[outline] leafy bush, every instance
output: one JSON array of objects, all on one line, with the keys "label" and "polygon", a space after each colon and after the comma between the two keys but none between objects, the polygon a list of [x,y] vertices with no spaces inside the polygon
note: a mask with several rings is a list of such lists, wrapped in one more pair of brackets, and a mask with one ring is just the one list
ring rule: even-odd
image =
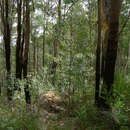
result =
[{"label": "leafy bush", "polygon": [[4,106],[1,107],[0,112],[0,129],[3,130],[19,130],[17,129],[22,130],[40,130],[39,125],[38,116],[31,112],[32,111],[28,111],[24,108],[22,107],[24,106],[19,106],[18,108],[18,105],[16,109],[16,107],[11,107],[10,105],[10,107],[6,105],[7,106],[2,107]]},{"label": "leafy bush", "polygon": [[122,73],[117,73],[116,76],[114,86],[114,104],[113,102],[114,111],[113,113],[120,126],[128,126],[128,125],[130,121],[129,117],[130,118],[128,115],[130,115],[130,102],[129,104],[130,98],[130,83],[129,78]]}]

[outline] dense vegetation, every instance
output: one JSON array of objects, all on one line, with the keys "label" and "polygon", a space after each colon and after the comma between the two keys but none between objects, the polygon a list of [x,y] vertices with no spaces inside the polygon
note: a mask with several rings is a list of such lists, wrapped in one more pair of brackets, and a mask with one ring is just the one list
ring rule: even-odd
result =
[{"label": "dense vegetation", "polygon": [[130,45],[130,0],[1,0],[0,3],[0,130],[84,130],[130,130]]}]

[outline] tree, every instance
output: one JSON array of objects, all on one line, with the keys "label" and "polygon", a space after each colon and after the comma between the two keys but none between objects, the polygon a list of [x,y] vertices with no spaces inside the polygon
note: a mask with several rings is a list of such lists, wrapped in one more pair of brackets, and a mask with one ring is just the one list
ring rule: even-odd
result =
[{"label": "tree", "polygon": [[101,74],[100,67],[100,60],[101,46],[101,5],[102,1],[100,0],[98,0],[98,40],[96,54],[96,81],[95,96],[95,103],[98,104],[99,97],[99,93],[100,79]]},{"label": "tree", "polygon": [[54,60],[52,64],[52,76],[53,74],[52,84],[55,85],[56,71],[57,64],[56,59],[58,56],[58,44],[60,39],[61,31],[61,0],[59,0],[58,3],[58,15],[57,24],[56,31],[56,35],[53,42],[53,54],[55,59]]},{"label": "tree", "polygon": [[[27,77],[28,67],[27,69],[28,65],[28,56],[29,50],[30,36],[30,13],[29,0],[26,0],[25,4],[26,6],[25,21],[25,46],[24,51],[23,66],[23,75],[24,79],[28,80]],[[24,89],[25,89],[25,95],[26,103],[29,104],[31,103],[31,98],[29,90],[29,86],[27,82]]]},{"label": "tree", "polygon": [[106,1],[108,0],[104,1],[103,0],[102,6],[103,4],[103,12],[105,16],[106,24],[105,22],[106,29],[107,27],[105,34],[106,45],[105,52],[105,62],[104,67],[103,80],[103,84],[102,93],[101,95],[103,99],[102,102],[104,108],[109,108],[110,106],[107,101],[108,101],[108,97],[109,99],[112,95],[112,92],[114,80],[115,65],[116,63],[117,52],[119,37],[119,18],[121,9],[122,1],[122,0],[112,0]]},{"label": "tree", "polygon": [[17,36],[16,51],[16,78],[21,79],[22,77],[22,57],[21,52],[22,54],[22,48],[24,48],[20,45],[22,45],[22,39],[21,41],[22,35],[22,27],[21,22],[22,8],[22,0],[17,0],[17,9],[18,19],[17,32]]},{"label": "tree", "polygon": [[3,36],[5,51],[6,67],[7,74],[6,79],[7,77],[7,92],[8,100],[12,100],[12,90],[10,82],[11,70],[10,56],[11,52],[10,46],[11,42],[11,27],[9,15],[10,15],[9,12],[10,14],[9,2],[8,0],[4,0],[0,2],[1,17],[2,21],[3,29]]}]

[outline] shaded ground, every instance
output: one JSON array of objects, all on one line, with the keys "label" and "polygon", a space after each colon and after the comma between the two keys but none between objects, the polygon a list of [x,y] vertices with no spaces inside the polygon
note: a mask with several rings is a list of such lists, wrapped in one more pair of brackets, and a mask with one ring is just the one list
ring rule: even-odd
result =
[{"label": "shaded ground", "polygon": [[[0,124],[4,125],[7,127],[2,127],[0,126],[0,130],[19,130],[19,128],[21,128],[20,130],[129,130],[130,128],[128,121],[126,123],[125,120],[130,117],[130,115],[121,112],[116,110],[112,113],[99,111],[94,105],[93,97],[92,92],[87,92],[90,94],[88,95],[80,96],[78,92],[76,96],[76,94],[72,96],[72,95],[66,92],[59,93],[56,91],[46,91],[46,92],[42,94],[38,97],[36,102],[30,106],[30,111],[26,110],[26,105],[25,103],[20,100],[18,100],[13,103],[9,105],[7,101],[3,101],[4,103],[2,106],[0,103],[0,120],[2,123],[0,121]],[[119,118],[115,117],[113,113],[114,113],[119,114]],[[120,128],[116,129],[115,125],[116,127],[119,121]],[[114,120],[118,120],[116,125]],[[127,106],[123,106],[125,110],[125,108]],[[34,126],[39,126],[38,128]],[[19,126],[19,127],[16,127],[16,125]],[[11,109],[8,108],[10,107]],[[120,122],[119,120],[120,117]]]},{"label": "shaded ground", "polygon": [[[83,103],[85,103],[84,99],[81,100],[81,102],[77,102],[77,104],[73,103],[74,104],[69,104],[69,97],[67,97],[67,101],[65,103],[65,95],[67,94],[57,95],[59,94],[53,91],[49,91],[45,94],[44,94],[40,97],[39,104],[38,108],[40,108],[39,110],[41,114],[40,121],[42,124],[43,122],[43,129],[50,130],[117,130],[129,130],[129,126],[122,126],[119,128],[117,128],[118,126],[115,121],[114,116],[109,113],[106,112],[102,113],[97,113],[95,109],[90,107],[86,112],[83,110],[82,109],[79,113],[75,113],[76,108],[77,109],[81,110],[78,108],[82,107]],[[87,101],[90,105],[90,101],[91,100]],[[91,105],[93,102],[94,101],[91,101]],[[84,116],[88,116],[87,118]],[[46,127],[45,129],[45,125],[46,123]],[[88,98],[86,97],[85,97],[86,99]]]},{"label": "shaded ground", "polygon": [[40,98],[38,106],[40,114],[41,113],[42,113],[41,116],[40,121],[41,123],[44,122],[43,124],[43,127],[45,127],[44,123],[45,125],[46,123],[46,129],[49,130],[54,130],[56,129],[63,130],[61,129],[66,130],[73,130],[75,129],[74,125],[75,117],[69,117],[68,114],[69,114],[67,108],[68,110],[68,108],[67,104],[63,101],[63,97],[66,95],[61,95],[63,96],[62,98],[60,94],[59,96],[56,92],[52,91],[48,91],[47,93],[43,94]]}]

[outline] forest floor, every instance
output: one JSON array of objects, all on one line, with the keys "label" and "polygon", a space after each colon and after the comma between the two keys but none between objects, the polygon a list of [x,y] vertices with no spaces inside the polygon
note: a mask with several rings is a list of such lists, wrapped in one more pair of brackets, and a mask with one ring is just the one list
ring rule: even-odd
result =
[{"label": "forest floor", "polygon": [[[117,105],[121,108],[120,109],[116,108],[117,109],[113,111],[113,113],[108,112],[104,112],[104,113],[97,109],[95,105],[94,104],[94,98],[93,89],[87,92],[83,97],[83,94],[80,95],[80,93],[71,94],[65,91],[63,92],[54,91],[50,90],[44,91],[31,106],[29,106],[29,112],[26,108],[26,103],[21,100],[20,101],[21,98],[15,101],[9,105],[7,101],[4,101],[1,97],[0,102],[0,130],[130,130],[130,111],[127,112],[123,110],[127,109],[130,110],[130,104],[129,99],[127,100],[126,105],[122,106],[119,104]],[[120,126],[118,128],[114,127],[116,126]],[[116,123],[115,125],[115,121],[116,119]]]},{"label": "forest floor", "polygon": [[[130,130],[130,126],[119,126],[119,128],[117,124],[114,123],[118,122],[117,123],[119,122],[114,120],[116,120],[112,114],[112,116],[108,113],[107,112],[104,114],[99,112],[98,114],[95,108],[93,99],[87,96],[80,100],[80,102],[73,102],[71,96],[64,93],[62,94],[58,94],[57,92],[53,91],[48,91],[48,92],[42,95],[40,101],[38,108],[40,113],[41,113],[40,120],[41,124],[43,124],[43,130],[45,129],[46,130],[117,130]],[[90,105],[88,105],[88,109],[87,111],[84,109],[87,106],[83,107],[86,103]],[[83,108],[83,109],[81,109],[79,108]],[[86,115],[87,117],[87,118],[85,117]]]},{"label": "forest floor", "polygon": [[[66,95],[62,95],[62,96],[53,91],[48,91],[48,92],[41,96],[40,102],[38,108],[40,112],[41,114],[42,112],[40,119],[41,125],[43,122],[43,129],[50,130],[74,130],[76,129],[75,124],[76,117],[73,115],[72,111],[70,111],[71,108],[70,107],[69,100],[71,100],[69,96],[69,94],[68,97],[67,97],[68,103],[65,103],[63,99]],[[45,129],[45,125],[46,123],[46,127]]]}]

